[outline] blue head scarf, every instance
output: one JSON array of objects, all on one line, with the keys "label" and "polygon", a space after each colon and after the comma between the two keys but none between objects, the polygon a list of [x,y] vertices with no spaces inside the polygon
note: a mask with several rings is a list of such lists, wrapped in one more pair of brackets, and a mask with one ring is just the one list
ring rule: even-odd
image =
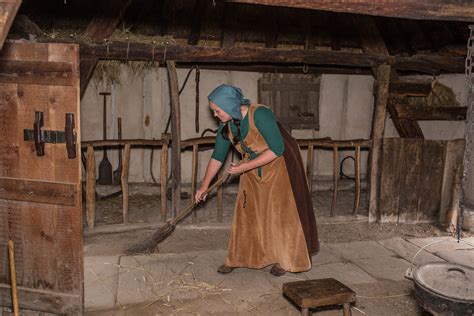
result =
[{"label": "blue head scarf", "polygon": [[250,99],[245,99],[241,90],[241,89],[230,85],[222,84],[216,88],[208,95],[208,99],[213,102],[217,105],[233,118],[236,119],[242,120],[242,115],[240,109],[240,105],[250,105]]}]

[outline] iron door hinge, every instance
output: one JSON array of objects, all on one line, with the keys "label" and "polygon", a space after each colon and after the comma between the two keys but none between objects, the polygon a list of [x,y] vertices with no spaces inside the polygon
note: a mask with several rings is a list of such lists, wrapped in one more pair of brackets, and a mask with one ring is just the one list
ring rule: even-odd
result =
[{"label": "iron door hinge", "polygon": [[66,113],[66,122],[64,131],[47,130],[43,130],[43,126],[44,116],[43,112],[37,111],[35,113],[35,119],[33,129],[24,129],[24,141],[31,141],[35,143],[35,148],[37,156],[44,156],[45,154],[44,143],[50,143],[54,144],[61,143],[66,143],[66,148],[69,160],[76,158],[76,152],[77,136],[75,130],[74,113]]}]

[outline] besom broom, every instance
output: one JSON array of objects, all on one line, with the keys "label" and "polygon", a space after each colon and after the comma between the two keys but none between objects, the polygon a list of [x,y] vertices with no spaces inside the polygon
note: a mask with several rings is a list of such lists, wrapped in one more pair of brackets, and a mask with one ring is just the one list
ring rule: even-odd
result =
[{"label": "besom broom", "polygon": [[[134,254],[155,252],[159,243],[166,239],[175,229],[177,224],[191,213],[194,208],[197,204],[196,202],[192,202],[177,216],[172,220],[170,220],[164,225],[156,231],[155,231],[151,237],[142,242],[137,244],[130,247],[126,250],[126,254],[130,255]],[[216,180],[202,195],[205,196],[214,189],[224,183],[230,175],[227,171],[226,173]]]}]

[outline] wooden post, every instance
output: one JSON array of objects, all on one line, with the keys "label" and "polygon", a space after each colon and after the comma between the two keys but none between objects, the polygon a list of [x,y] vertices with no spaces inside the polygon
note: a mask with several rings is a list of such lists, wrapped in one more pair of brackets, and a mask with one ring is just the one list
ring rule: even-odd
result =
[{"label": "wooden post", "polygon": [[124,156],[122,168],[121,173],[121,181],[123,201],[123,223],[128,223],[129,198],[129,192],[128,177],[129,171],[131,144],[126,144],[124,150]]},{"label": "wooden post", "polygon": [[180,112],[179,95],[177,74],[175,62],[173,61],[166,61],[167,66],[170,90],[171,108],[171,119],[172,141],[172,159],[171,163],[172,175],[172,207],[171,209],[173,218],[179,214],[181,191],[181,161],[180,116]]},{"label": "wooden post", "polygon": [[455,169],[453,173],[454,174],[453,178],[453,183],[451,195],[450,207],[447,213],[445,220],[445,227],[446,231],[451,233],[456,232],[457,226],[458,217],[460,209],[461,196],[462,192],[462,176],[463,164],[459,164]]},{"label": "wooden post", "polygon": [[369,222],[373,222],[379,220],[380,216],[378,207],[380,188],[380,182],[382,141],[384,133],[388,93],[390,74],[390,65],[380,65],[377,70],[376,97],[374,109],[373,122],[371,135],[372,145],[370,151],[370,169],[369,214]]},{"label": "wooden post", "polygon": [[355,187],[354,207],[353,211],[353,215],[357,215],[360,203],[360,146],[356,146],[355,151],[355,165],[354,169]]},{"label": "wooden post", "polygon": [[[223,184],[222,184],[218,187],[217,194],[217,218],[218,222],[222,222],[223,218]],[[221,171],[219,173],[219,178],[221,177],[223,173],[222,168]]]},{"label": "wooden post", "polygon": [[96,190],[96,166],[94,150],[93,146],[87,146],[86,165],[86,202],[87,222],[89,229],[94,228],[95,219],[96,197],[95,198]]},{"label": "wooden post", "polygon": [[[191,188],[191,203],[195,203],[196,183],[197,179],[198,161],[198,144],[194,144],[193,146],[192,163],[192,167]],[[193,216],[192,218],[193,222],[196,222],[197,214],[196,215],[196,210],[193,211]]]},{"label": "wooden post", "polygon": [[[161,217],[162,221],[166,221],[168,213],[167,204],[167,188],[168,166],[168,143],[164,144],[163,145],[161,151],[160,173],[161,197]],[[168,136],[167,140],[168,138],[169,140],[169,134]]]},{"label": "wooden post", "polygon": [[306,169],[307,176],[308,186],[310,194],[312,193],[312,186],[313,172],[313,168],[314,146],[312,145],[308,145],[307,160],[307,171]]},{"label": "wooden post", "polygon": [[333,217],[337,201],[338,186],[339,168],[339,162],[338,147],[334,145],[333,150],[333,198],[330,211],[330,217]]}]

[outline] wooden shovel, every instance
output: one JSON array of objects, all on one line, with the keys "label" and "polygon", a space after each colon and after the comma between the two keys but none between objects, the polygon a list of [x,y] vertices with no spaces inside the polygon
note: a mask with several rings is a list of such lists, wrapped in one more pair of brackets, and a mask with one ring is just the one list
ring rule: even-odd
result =
[{"label": "wooden shovel", "polygon": [[[122,159],[122,149],[123,148],[119,147],[118,152],[118,156],[119,160],[118,164],[117,169],[113,171],[113,179],[114,184],[120,184],[121,182]],[[118,130],[118,140],[121,140],[122,138],[122,133],[121,118],[119,117],[117,118]]]},{"label": "wooden shovel", "polygon": [[[108,160],[106,147],[104,147],[103,150],[104,151],[103,158],[99,165],[99,174],[98,183],[104,185],[109,185],[113,183],[113,177],[112,166],[109,160]],[[107,139],[106,130],[106,97],[111,94],[108,92],[102,92],[99,94],[103,96],[103,139],[105,140]]]}]

